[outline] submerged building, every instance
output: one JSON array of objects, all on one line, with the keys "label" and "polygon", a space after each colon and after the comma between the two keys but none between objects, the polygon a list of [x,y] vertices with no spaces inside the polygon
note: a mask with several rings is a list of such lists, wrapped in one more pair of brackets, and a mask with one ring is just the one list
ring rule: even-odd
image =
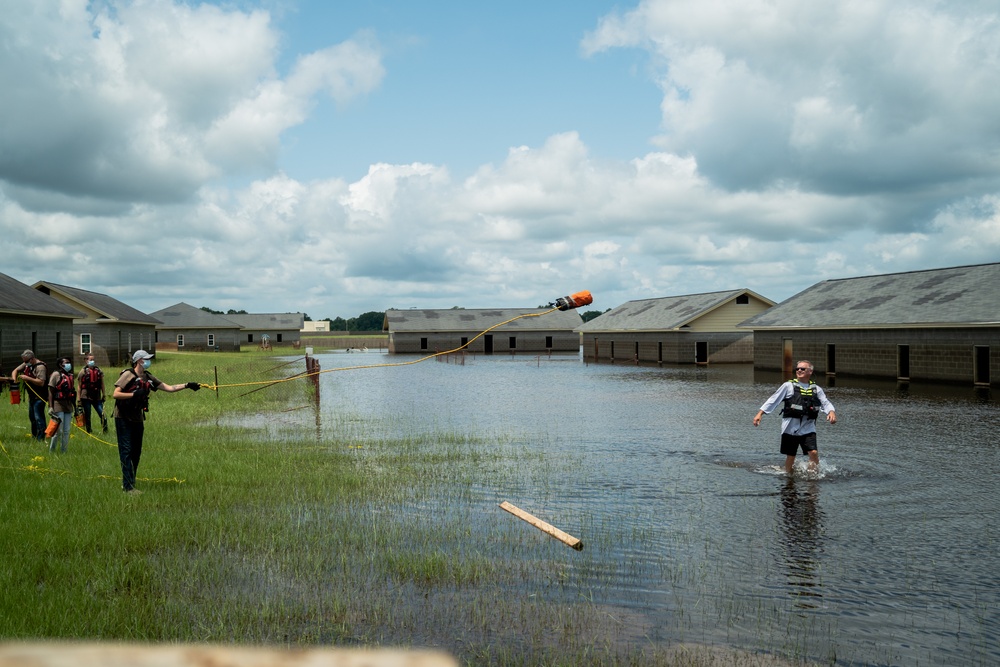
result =
[{"label": "submerged building", "polygon": [[1000,343],[1000,263],[995,263],[822,281],[743,323],[741,327],[754,333],[754,365],[756,369],[790,372],[792,363],[800,358],[812,361],[817,373],[903,380],[943,381],[991,385],[1000,378]]},{"label": "submerged building", "polygon": [[754,338],[752,332],[739,328],[739,323],[772,307],[774,302],[747,289],[725,291],[636,300],[627,302],[578,327],[577,331],[581,334],[584,359],[596,361],[670,364],[748,363],[754,360]]},{"label": "submerged building", "polygon": [[545,308],[456,309],[391,309],[386,311],[383,328],[389,335],[388,349],[390,353],[430,353],[450,351],[461,347],[468,352],[486,354],[536,354],[552,352],[579,352],[580,336],[573,330],[583,322],[577,310],[558,311]]}]

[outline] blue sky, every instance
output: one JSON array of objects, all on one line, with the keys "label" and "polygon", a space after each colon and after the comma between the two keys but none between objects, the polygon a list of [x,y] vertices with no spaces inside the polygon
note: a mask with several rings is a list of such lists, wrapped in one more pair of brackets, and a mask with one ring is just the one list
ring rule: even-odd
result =
[{"label": "blue sky", "polygon": [[269,0],[210,3],[169,0],[0,0],[0,243],[0,271],[29,284],[44,280],[110,294],[148,313],[176,303],[260,312],[303,311],[318,319],[397,307],[530,307],[588,288],[600,310],[634,299],[745,288],[779,302],[823,279],[1000,261],[1000,17],[993,2],[940,3],[932,0],[807,3],[791,0],[634,0],[630,2],[337,2]]},{"label": "blue sky", "polygon": [[288,131],[279,166],[295,178],[322,178],[334,173],[350,178],[362,177],[372,162],[407,163],[419,161],[446,165],[458,175],[469,174],[485,162],[501,162],[511,146],[542,144],[549,135],[576,130],[592,149],[610,158],[625,160],[648,151],[659,124],[659,92],[648,76],[648,59],[641,51],[627,50],[583,56],[579,38],[595,26],[595,18],[613,10],[615,2],[551,2],[474,3],[462,2],[418,3],[394,2],[310,3],[282,16],[280,22],[290,44],[303,51],[321,48],[331,40],[348,40],[364,30],[379,38],[387,72],[381,86],[366,97],[339,106],[328,98],[319,100],[316,110],[305,123]]}]

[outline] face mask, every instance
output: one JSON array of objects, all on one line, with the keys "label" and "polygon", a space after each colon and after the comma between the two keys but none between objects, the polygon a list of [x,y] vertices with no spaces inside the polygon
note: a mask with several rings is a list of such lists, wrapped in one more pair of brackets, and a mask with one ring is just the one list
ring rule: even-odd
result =
[{"label": "face mask", "polygon": [[93,367],[95,365],[95,361],[93,360],[88,360],[87,362],[87,366],[89,367]]},{"label": "face mask", "polygon": [[145,369],[149,369],[151,365],[151,360],[147,359],[143,360],[143,368]]},{"label": "face mask", "polygon": [[68,372],[72,370],[72,365],[70,364],[63,364],[63,369]]}]

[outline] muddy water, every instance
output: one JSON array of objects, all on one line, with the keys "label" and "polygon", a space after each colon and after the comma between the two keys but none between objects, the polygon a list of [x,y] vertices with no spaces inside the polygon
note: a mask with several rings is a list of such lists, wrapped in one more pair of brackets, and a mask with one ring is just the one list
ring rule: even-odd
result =
[{"label": "muddy water", "polygon": [[[414,365],[323,374],[318,429],[346,416],[373,417],[393,430],[396,416],[411,429],[518,435],[566,466],[542,482],[506,477],[484,491],[489,501],[506,499],[536,512],[585,541],[584,552],[564,551],[571,594],[644,618],[642,634],[653,641],[686,641],[778,650],[827,664],[1000,664],[1000,442],[1000,405],[994,396],[965,387],[905,387],[840,379],[827,392],[837,409],[839,424],[819,426],[820,473],[784,476],[778,446],[779,417],[771,415],[755,430],[751,417],[783,378],[741,366],[663,368],[582,364],[575,356],[544,359],[499,356],[472,358],[462,365],[429,361]],[[323,369],[407,360],[369,353],[319,355]]]}]

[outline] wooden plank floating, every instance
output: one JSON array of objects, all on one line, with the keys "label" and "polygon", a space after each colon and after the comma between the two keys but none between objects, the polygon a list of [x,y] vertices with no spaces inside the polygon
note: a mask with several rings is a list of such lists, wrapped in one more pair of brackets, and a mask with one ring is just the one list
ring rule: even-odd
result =
[{"label": "wooden plank floating", "polygon": [[204,667],[212,665],[234,667],[459,667],[459,662],[453,657],[441,651],[381,649],[325,648],[292,649],[222,645],[165,644],[151,645],[104,643],[70,643],[45,641],[30,643],[0,643],[0,667]]},{"label": "wooden plank floating", "polygon": [[583,549],[583,544],[581,540],[570,535],[525,511],[504,500],[498,507],[514,515],[564,543],[574,549],[579,551]]}]

